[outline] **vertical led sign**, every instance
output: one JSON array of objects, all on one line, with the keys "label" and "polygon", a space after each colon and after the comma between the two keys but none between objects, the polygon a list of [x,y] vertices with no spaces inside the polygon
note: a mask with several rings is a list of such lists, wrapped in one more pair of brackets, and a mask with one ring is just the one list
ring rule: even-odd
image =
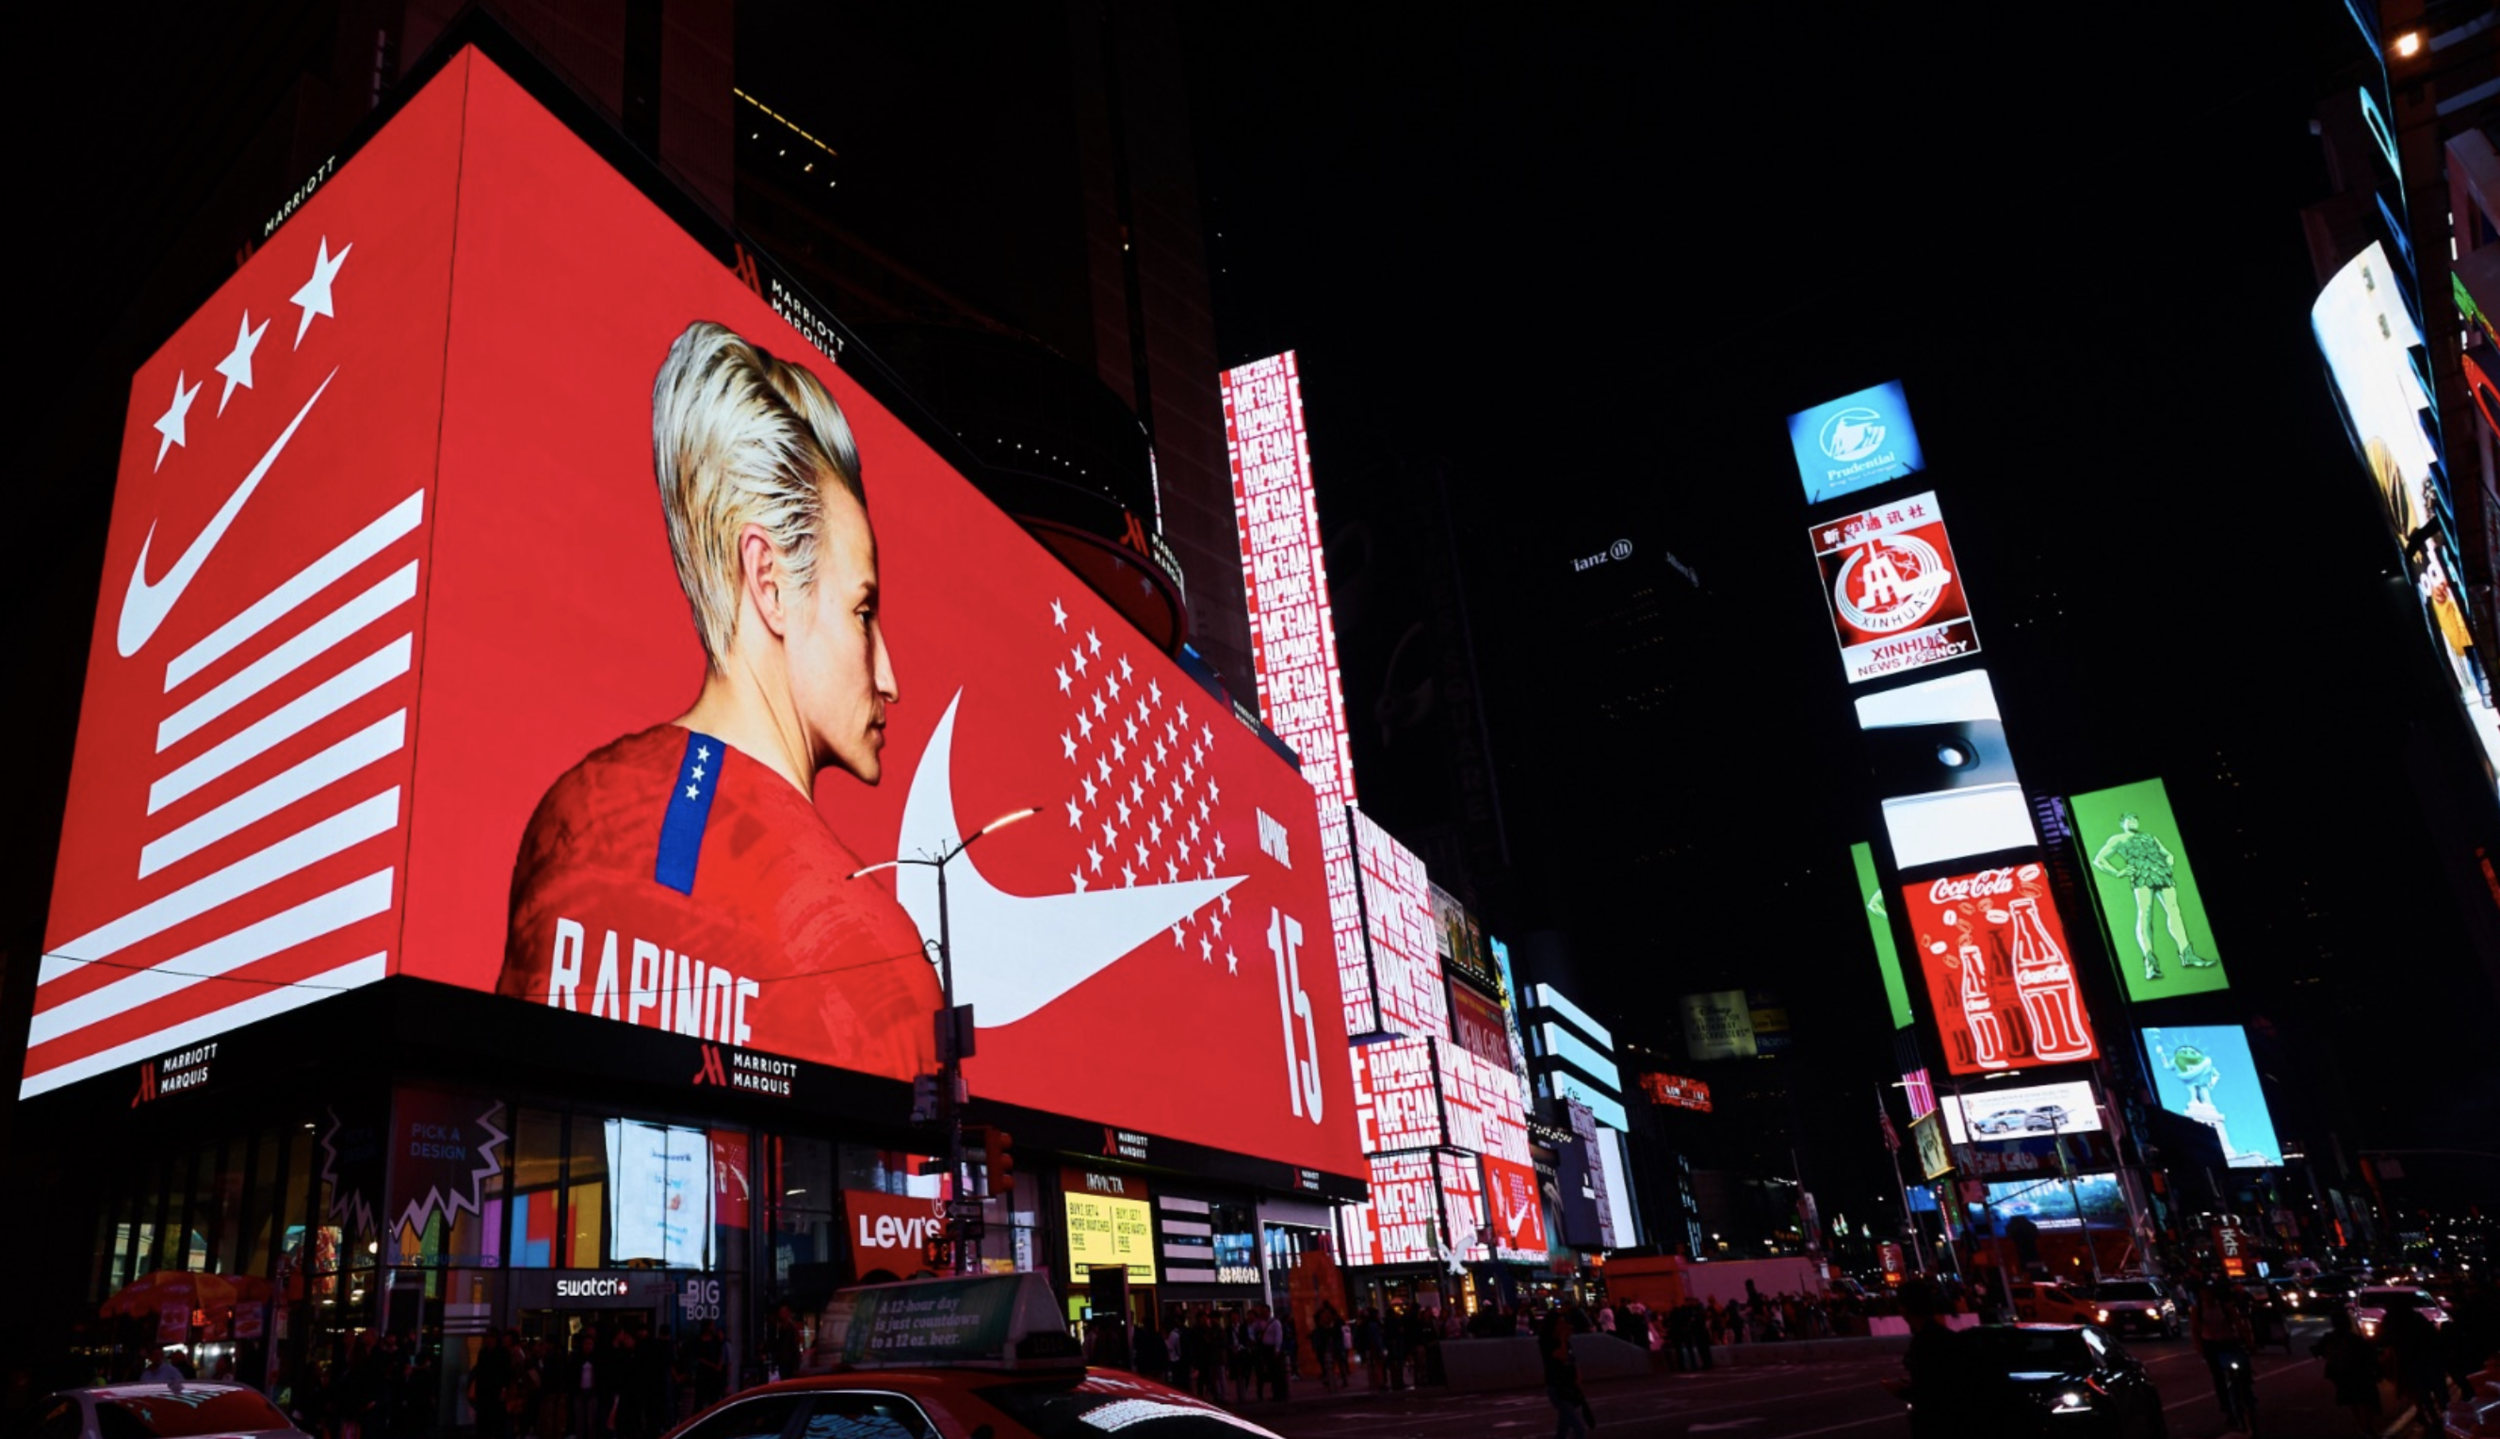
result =
[{"label": "vertical led sign", "polygon": [[2229,983],[2219,960],[2210,922],[2162,781],[2157,778],[2071,797],[2075,824],[2092,866],[2095,893],[2120,954],[2120,970],[2131,1000],[2138,1002],[2224,989]]}]

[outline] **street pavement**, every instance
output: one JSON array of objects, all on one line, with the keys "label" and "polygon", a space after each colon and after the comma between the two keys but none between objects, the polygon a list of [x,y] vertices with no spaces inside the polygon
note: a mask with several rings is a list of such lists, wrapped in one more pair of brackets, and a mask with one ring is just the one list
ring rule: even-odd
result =
[{"label": "street pavement", "polygon": [[[1829,1435],[1857,1439],[1908,1439],[1908,1413],[1880,1384],[1902,1374],[1897,1356],[1811,1363],[1750,1365],[1695,1374],[1668,1373],[1588,1385],[1601,1439],[1659,1439],[1722,1435],[1732,1439],[1800,1439]],[[1240,1414],[1291,1439],[1524,1439],[1553,1433],[1555,1416],[1541,1389],[1466,1394],[1443,1390],[1331,1393],[1305,1381],[1290,1402],[1239,1405]],[[2291,1352],[2268,1348],[2257,1357],[2259,1409],[2264,1439],[2345,1439],[2354,1433],[2307,1349],[2322,1330],[2296,1324]],[[2130,1346],[2150,1371],[2163,1400],[2171,1439],[2217,1439],[2232,1432],[2221,1417],[2205,1366],[2190,1342],[2143,1340]]]}]

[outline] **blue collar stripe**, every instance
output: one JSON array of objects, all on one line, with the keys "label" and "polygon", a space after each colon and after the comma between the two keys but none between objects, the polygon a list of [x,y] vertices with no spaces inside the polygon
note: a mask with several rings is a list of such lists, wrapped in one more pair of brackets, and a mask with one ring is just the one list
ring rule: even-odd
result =
[{"label": "blue collar stripe", "polygon": [[691,731],[662,824],[654,873],[656,883],[691,896],[713,797],[725,758],[725,747],[715,738]]}]

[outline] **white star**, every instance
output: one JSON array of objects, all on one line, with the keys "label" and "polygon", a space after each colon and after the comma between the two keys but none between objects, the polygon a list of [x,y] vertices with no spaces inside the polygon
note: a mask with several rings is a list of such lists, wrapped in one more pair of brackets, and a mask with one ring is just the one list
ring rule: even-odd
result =
[{"label": "white star", "polygon": [[334,257],[327,251],[326,235],[321,238],[318,255],[312,276],[291,298],[290,302],[302,308],[295,344],[299,348],[314,316],[335,317],[331,292],[331,287],[341,267],[353,248],[352,244],[345,247]]},{"label": "white star", "polygon": [[1220,786],[1211,780],[1208,787],[1208,794],[1211,801],[1220,804]]},{"label": "white star", "polygon": [[1116,848],[1116,830],[1114,822],[1107,819],[1102,826],[1103,842],[1107,847]]},{"label": "white star", "polygon": [[1150,860],[1145,842],[1141,840],[1134,845],[1137,862],[1141,865],[1150,865]]},{"label": "white star", "polygon": [[1207,962],[1212,962],[1212,940],[1202,934],[1200,941],[1203,959]]},{"label": "white star", "polygon": [[1135,870],[1124,865],[1122,873],[1124,886],[1133,886],[1135,879]]},{"label": "white star", "polygon": [[1082,675],[1087,671],[1089,660],[1083,652],[1073,652],[1074,657],[1073,661],[1077,674]]},{"label": "white star", "polygon": [[1202,724],[1201,734],[1204,743],[1211,747],[1214,739],[1211,727]]},{"label": "white star", "polygon": [[1220,831],[1214,838],[1214,858],[1221,859],[1225,852],[1225,845],[1223,836]]},{"label": "white star", "polygon": [[1167,881],[1177,881],[1177,864],[1172,861],[1166,860]]},{"label": "white star", "polygon": [[1191,857],[1192,844],[1189,839],[1181,837],[1176,829],[1175,837],[1180,857],[1184,862]]},{"label": "white star", "polygon": [[1228,892],[1219,897],[1223,912],[1229,914],[1232,904],[1230,893]]},{"label": "white star", "polygon": [[1193,818],[1188,821],[1187,830],[1192,842],[1198,841],[1201,834],[1201,826],[1198,819]]},{"label": "white star", "polygon": [[1186,760],[1182,765],[1181,774],[1182,783],[1186,784],[1194,781],[1194,764]]},{"label": "white star", "polygon": [[1089,806],[1094,802],[1097,796],[1097,787],[1093,778],[1089,775],[1081,775],[1080,779],[1085,795],[1086,802]]},{"label": "white star", "polygon": [[1143,804],[1143,785],[1133,776],[1129,786],[1131,797],[1141,805]]},{"label": "white star", "polygon": [[1050,604],[1055,626],[1061,630],[1065,629],[1067,615],[1059,600],[1055,597]]},{"label": "white star", "polygon": [[705,777],[705,769],[700,763],[693,769],[691,777],[696,780],[699,781]]},{"label": "white star", "polygon": [[1102,856],[1099,849],[1089,845],[1086,851],[1090,869],[1095,873],[1100,873],[1102,862]]},{"label": "white star", "polygon": [[1133,742],[1138,738],[1139,724],[1135,718],[1131,717],[1126,722],[1125,727],[1128,738]]},{"label": "white star", "polygon": [[1115,762],[1125,762],[1126,745],[1122,739],[1115,735],[1110,739]]},{"label": "white star", "polygon": [[1107,706],[1099,690],[1093,697],[1093,712],[1098,718],[1107,715]]},{"label": "white star", "polygon": [[1120,681],[1117,677],[1106,674],[1106,682],[1110,696],[1115,699],[1119,697],[1120,687]]},{"label": "white star", "polygon": [[1215,858],[1211,855],[1204,857],[1203,872],[1207,877],[1212,878],[1215,865]]},{"label": "white star", "polygon": [[226,380],[217,410],[221,414],[236,387],[253,388],[252,356],[270,322],[265,318],[257,328],[253,327],[247,309],[240,322],[234,349],[214,369]]},{"label": "white star", "polygon": [[1060,692],[1064,694],[1070,692],[1072,681],[1070,674],[1065,666],[1057,666],[1054,670]]},{"label": "white star", "polygon": [[1210,916],[1210,923],[1213,933],[1220,938],[1222,933],[1223,919],[1221,914]]},{"label": "white star", "polygon": [[1144,775],[1147,781],[1152,782],[1155,777],[1156,763],[1151,759],[1144,759],[1143,764]]},{"label": "white star", "polygon": [[1154,680],[1150,679],[1148,694],[1152,702],[1159,705],[1161,701],[1159,682]]},{"label": "white star", "polygon": [[1131,808],[1129,802],[1125,800],[1116,800],[1118,823],[1125,825],[1129,823],[1131,814]]},{"label": "white star", "polygon": [[1098,756],[1098,772],[1103,781],[1107,783],[1111,780],[1111,767],[1110,762],[1107,757]]},{"label": "white star", "polygon": [[1090,741],[1093,724],[1092,717],[1081,709],[1077,716],[1080,735]]},{"label": "white star", "polygon": [[1075,799],[1069,799],[1065,804],[1069,824],[1071,828],[1080,828],[1082,821],[1079,807]]},{"label": "white star", "polygon": [[1185,943],[1185,936],[1183,926],[1176,923],[1171,931],[1175,947],[1183,947]]},{"label": "white star", "polygon": [[1238,970],[1238,960],[1237,955],[1229,946],[1227,952],[1228,973],[1237,974]]},{"label": "white star", "polygon": [[691,784],[686,788],[685,794],[687,799],[691,800],[699,798],[699,787]]},{"label": "white star", "polygon": [[1086,635],[1086,640],[1091,652],[1099,655],[1102,645],[1097,633],[1089,628]]},{"label": "white star", "polygon": [[1177,742],[1180,732],[1177,723],[1167,721],[1165,735],[1166,741]]},{"label": "white star", "polygon": [[1165,823],[1171,822],[1173,811],[1173,803],[1167,798],[1160,806],[1163,819]]},{"label": "white star", "polygon": [[1186,726],[1189,718],[1185,702],[1176,707],[1178,721],[1182,726]]},{"label": "white star", "polygon": [[1087,888],[1087,882],[1081,872],[1072,871],[1070,876],[1074,891],[1082,894]]},{"label": "white star", "polygon": [[1158,762],[1162,762],[1167,759],[1169,751],[1168,742],[1164,740],[1158,740],[1155,745],[1155,757]]},{"label": "white star", "polygon": [[698,762],[708,762],[709,753],[708,746],[699,745],[697,752]]},{"label": "white star", "polygon": [[1119,666],[1122,678],[1127,679],[1133,678],[1133,669],[1127,657],[1123,655],[1120,659]]},{"label": "white star", "polygon": [[1161,840],[1161,823],[1150,816],[1148,820],[1149,828],[1149,843],[1160,844]]},{"label": "white star", "polygon": [[1062,740],[1065,757],[1072,761],[1076,758],[1076,745],[1074,737],[1063,731]]},{"label": "white star", "polygon": [[186,389],[183,383],[185,376],[179,372],[169,410],[155,422],[153,426],[161,435],[156,464],[158,468],[172,445],[186,445],[186,418],[188,410],[200,391],[201,385],[193,384]]}]

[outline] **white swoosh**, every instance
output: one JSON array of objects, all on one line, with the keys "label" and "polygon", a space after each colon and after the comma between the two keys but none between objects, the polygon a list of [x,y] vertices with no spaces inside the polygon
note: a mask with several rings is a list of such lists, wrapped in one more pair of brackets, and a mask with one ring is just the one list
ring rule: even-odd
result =
[{"label": "white swoosh", "polygon": [[334,368],[161,581],[151,584],[145,579],[154,528],[153,521],[138,557],[119,617],[117,643],[120,656],[131,657],[149,641],[210,554],[338,371]]},{"label": "white swoosh", "polygon": [[[1240,876],[1030,897],[1005,894],[981,875],[970,852],[948,867],[947,899],[957,1004],[974,1004],[978,1026],[992,1029],[1025,1017],[1063,995],[1241,882]],[[960,841],[951,782],[951,736],[961,697],[959,690],[935,730],[911,780],[895,852],[905,860],[944,853]],[[897,897],[926,939],[940,933],[936,872],[929,865],[898,865]]]}]

